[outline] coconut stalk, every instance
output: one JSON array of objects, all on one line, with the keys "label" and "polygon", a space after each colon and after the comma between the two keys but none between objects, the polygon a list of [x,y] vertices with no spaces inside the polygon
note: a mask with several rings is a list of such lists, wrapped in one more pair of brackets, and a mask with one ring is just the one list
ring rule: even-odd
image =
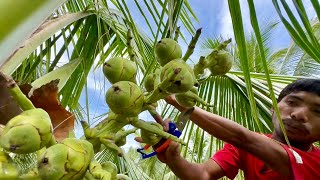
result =
[{"label": "coconut stalk", "polygon": [[163,120],[161,116],[156,110],[157,103],[153,103],[151,104],[145,104],[142,111],[147,110],[157,123],[162,124],[163,122]]},{"label": "coconut stalk", "polygon": [[181,106],[188,107],[192,107],[198,102],[203,105],[209,107],[213,107],[215,106],[206,102],[201,98],[198,96],[196,88],[194,91],[193,89],[186,92],[182,93],[180,93],[176,94],[177,101]]},{"label": "coconut stalk", "polygon": [[5,82],[5,86],[8,90],[10,94],[20,107],[23,110],[35,109],[35,107],[32,103],[30,99],[27,98],[16,83],[11,77],[7,75],[2,72],[0,72],[1,80],[2,78]]},{"label": "coconut stalk", "polygon": [[122,130],[116,133],[114,140],[116,145],[121,146],[125,145],[126,143],[126,136],[130,135],[131,134],[136,132],[137,128],[133,128],[129,130]]},{"label": "coconut stalk", "polygon": [[174,39],[177,43],[178,41],[178,40],[180,32],[180,26],[176,28],[175,33]]},{"label": "coconut stalk", "polygon": [[[146,79],[145,82],[145,88],[148,90],[153,91],[155,86],[159,86],[157,85],[160,84],[160,71],[159,69],[155,69],[157,70],[153,73],[149,75],[149,80]],[[132,44],[132,38],[133,40],[132,34],[130,29],[128,29],[127,36],[127,43],[128,53],[131,61],[135,61],[136,56],[133,50]],[[161,124],[162,124],[162,118],[157,112],[154,105],[153,107],[152,104],[148,104],[143,108],[147,110],[149,110],[148,111],[156,121],[157,122]]]},{"label": "coconut stalk", "polygon": [[185,54],[182,59],[186,61],[189,59],[189,58],[193,53],[197,42],[201,34],[201,32],[202,28],[199,28],[196,32],[195,36],[193,37],[192,38],[188,46],[188,48]]},{"label": "coconut stalk", "polygon": [[135,55],[131,42],[132,44],[132,38],[133,40],[131,29],[128,29],[127,34],[127,43],[128,53],[131,61],[136,62],[136,55]]},{"label": "coconut stalk", "polygon": [[146,123],[144,120],[138,119],[138,117],[134,118],[133,119],[133,120],[129,123],[135,127],[145,131],[149,131],[147,132],[152,133],[162,137],[166,139],[170,139],[183,145],[186,145],[186,143],[182,140],[175,136],[166,132],[161,129],[158,128],[153,125],[149,124],[151,123]]},{"label": "coconut stalk", "polygon": [[205,67],[206,69],[206,64],[207,62],[204,56],[200,56],[198,63],[194,66],[193,71],[194,71],[194,75],[197,76],[200,74],[203,74],[204,72]]},{"label": "coconut stalk", "polygon": [[8,86],[8,83],[11,83],[12,79],[12,78],[6,75],[0,71],[0,114],[1,119],[0,120],[0,124],[2,124],[4,125],[11,119],[22,112],[22,110],[18,104],[13,98],[10,94]]},{"label": "coconut stalk", "polygon": [[[85,136],[88,141],[93,144],[94,149],[95,153],[100,151],[102,143],[108,148],[117,152],[118,156],[122,156],[123,154],[122,150],[116,143],[121,139],[132,133],[136,130],[135,128],[143,129],[144,130],[157,135],[161,137],[175,141],[184,145],[187,144],[180,139],[152,125],[142,120],[138,119],[138,117],[127,117],[122,115],[116,114],[110,115],[103,121],[103,128],[99,129],[102,125],[98,125],[94,128],[90,128],[88,124],[84,121],[81,122],[84,130]],[[130,124],[135,127],[134,129],[118,133],[125,126]]]}]

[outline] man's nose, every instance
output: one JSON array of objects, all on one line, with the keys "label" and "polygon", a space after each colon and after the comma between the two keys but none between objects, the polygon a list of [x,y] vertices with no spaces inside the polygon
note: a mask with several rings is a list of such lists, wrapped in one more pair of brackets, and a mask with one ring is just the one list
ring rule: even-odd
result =
[{"label": "man's nose", "polygon": [[298,120],[303,122],[307,122],[308,120],[308,108],[306,107],[296,107],[291,113],[291,118],[295,120]]}]

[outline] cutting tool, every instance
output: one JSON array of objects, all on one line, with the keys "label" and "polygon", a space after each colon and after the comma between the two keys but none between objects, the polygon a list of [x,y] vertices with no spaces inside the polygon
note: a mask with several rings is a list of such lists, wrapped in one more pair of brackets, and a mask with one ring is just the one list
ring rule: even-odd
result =
[{"label": "cutting tool", "polygon": [[[169,133],[179,138],[181,136],[182,132],[188,121],[190,117],[192,112],[194,111],[194,107],[192,107],[185,111],[180,113],[180,114],[176,123],[170,122],[169,124],[169,128],[168,133]],[[151,153],[147,154],[143,151],[146,150],[150,147],[150,145],[146,145],[142,148],[137,149],[138,152],[142,154],[142,159],[145,159],[153,156],[157,154],[158,153],[164,152],[168,147],[170,143],[173,140],[169,139],[164,139],[163,137],[157,144],[153,146],[154,151]]]}]

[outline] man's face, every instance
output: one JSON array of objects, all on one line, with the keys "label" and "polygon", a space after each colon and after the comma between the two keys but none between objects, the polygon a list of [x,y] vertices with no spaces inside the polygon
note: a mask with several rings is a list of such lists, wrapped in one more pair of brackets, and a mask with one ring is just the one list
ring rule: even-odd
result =
[{"label": "man's face", "polygon": [[[302,91],[299,92],[291,93],[283,98],[278,104],[279,112],[280,110],[280,115],[287,133],[289,140],[294,142],[301,143],[312,143],[316,141],[320,140],[320,97],[315,94]],[[276,134],[281,137],[283,134],[280,128],[280,126],[275,113],[273,113],[272,118],[275,129]]]}]

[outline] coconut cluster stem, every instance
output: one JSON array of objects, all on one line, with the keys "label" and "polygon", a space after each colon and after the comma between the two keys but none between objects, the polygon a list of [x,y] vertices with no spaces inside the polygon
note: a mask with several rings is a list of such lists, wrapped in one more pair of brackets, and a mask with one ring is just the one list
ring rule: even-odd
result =
[{"label": "coconut cluster stem", "polygon": [[128,53],[131,61],[136,62],[136,56],[133,49],[132,44],[132,39],[133,39],[131,30],[129,29],[128,28],[127,37],[127,43]]},{"label": "coconut cluster stem", "polygon": [[154,126],[145,122],[145,121],[138,119],[137,119],[133,121],[129,124],[133,125],[133,126],[143,130],[148,131],[152,133],[156,134],[166,139],[170,139],[183,145],[186,145],[186,143],[182,140],[175,136],[157,128]]},{"label": "coconut cluster stem", "polygon": [[150,109],[148,110],[151,115],[155,120],[157,123],[162,124],[163,122],[163,120],[159,113],[154,109]]},{"label": "coconut cluster stem", "polygon": [[186,99],[193,99],[200,103],[201,104],[205,106],[211,107],[215,107],[213,106],[215,105],[209,104],[206,102],[195,93],[191,91],[188,91],[182,94],[184,95]]},{"label": "coconut cluster stem", "polygon": [[83,127],[85,136],[88,141],[93,145],[95,153],[96,152],[100,151],[101,144],[102,144],[111,149],[116,151],[120,157],[122,155],[122,151],[120,147],[115,144],[118,141],[128,135],[134,132],[135,132],[136,128],[131,130],[118,133],[124,126],[129,124],[132,120],[133,117],[129,117],[122,115],[118,114],[114,115],[109,114],[109,116],[102,122],[95,127],[94,128],[90,128],[89,124],[85,121],[81,121],[82,127]]},{"label": "coconut cluster stem", "polygon": [[196,44],[201,34],[202,27],[201,29],[200,27],[196,32],[195,36],[193,37],[192,38],[188,46],[188,48],[183,58],[182,59],[186,61],[187,61],[189,57],[193,54]]},{"label": "coconut cluster stem", "polygon": [[204,72],[204,70],[206,67],[207,62],[204,56],[201,56],[199,59],[198,63],[194,66],[193,71],[194,71],[194,75],[196,76],[200,74],[203,74]]},{"label": "coconut cluster stem", "polygon": [[124,138],[129,135],[136,132],[137,128],[132,128],[132,129],[124,131],[118,132],[116,135],[115,140],[114,138],[115,142],[116,142],[122,139],[123,138]]},{"label": "coconut cluster stem", "polygon": [[180,27],[181,26],[177,27],[175,31],[175,35],[174,39],[177,43],[178,41],[178,40],[180,32]]},{"label": "coconut cluster stem", "polygon": [[31,109],[35,109],[35,107],[29,99],[23,93],[19,87],[13,79],[9,76],[1,72],[0,73],[1,79],[4,79],[6,84],[6,86],[11,96],[15,99],[17,103],[23,111]]}]

